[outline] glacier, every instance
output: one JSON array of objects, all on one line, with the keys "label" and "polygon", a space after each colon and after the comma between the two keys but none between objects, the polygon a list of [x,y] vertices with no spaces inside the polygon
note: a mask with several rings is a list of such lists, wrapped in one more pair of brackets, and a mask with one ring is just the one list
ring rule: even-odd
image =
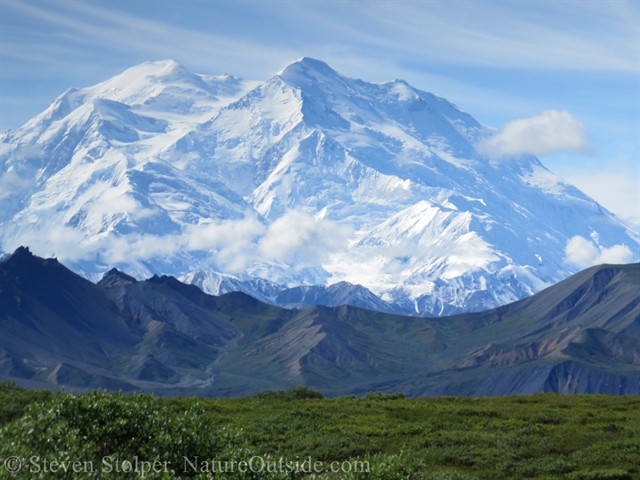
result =
[{"label": "glacier", "polygon": [[96,280],[113,267],[144,279],[154,274],[175,276],[215,295],[239,289],[261,300],[290,307],[341,302],[383,311],[428,316],[488,309],[529,296],[575,273],[579,268],[565,260],[568,241],[579,235],[603,250],[622,245],[637,251],[640,241],[639,234],[592,199],[548,170],[534,155],[491,157],[478,146],[496,133],[442,97],[416,89],[402,80],[376,84],[343,76],[321,61],[304,57],[264,82],[248,81],[229,75],[213,76],[193,74],[173,61],[146,62],[93,87],[68,89],[43,112],[18,129],[1,135],[0,247],[4,253],[26,244],[40,256],[55,256],[89,279]]}]

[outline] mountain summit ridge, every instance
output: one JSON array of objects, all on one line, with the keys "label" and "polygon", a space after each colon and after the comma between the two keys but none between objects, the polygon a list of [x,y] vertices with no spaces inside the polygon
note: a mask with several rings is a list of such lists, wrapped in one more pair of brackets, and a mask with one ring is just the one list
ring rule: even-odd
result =
[{"label": "mountain summit ridge", "polygon": [[[330,285],[342,282],[362,286],[379,298],[370,307],[388,305],[391,311],[431,316],[486,309],[526,297],[576,272],[578,267],[567,262],[567,244],[578,235],[598,249],[640,246],[640,237],[592,199],[548,171],[536,157],[525,155],[497,159],[487,156],[477,145],[495,132],[445,99],[415,88],[400,80],[375,84],[343,76],[319,60],[302,57],[265,82],[251,82],[227,75],[217,77],[194,74],[173,61],[147,62],[93,87],[66,90],[51,106],[20,129],[2,134],[1,250],[9,251],[25,243],[42,255],[58,255],[76,271],[95,281],[113,266],[138,278],[167,274],[212,286],[218,294],[238,288],[271,303],[286,289],[316,285],[330,292]],[[322,298],[331,303],[326,295],[315,291],[296,298]]]}]

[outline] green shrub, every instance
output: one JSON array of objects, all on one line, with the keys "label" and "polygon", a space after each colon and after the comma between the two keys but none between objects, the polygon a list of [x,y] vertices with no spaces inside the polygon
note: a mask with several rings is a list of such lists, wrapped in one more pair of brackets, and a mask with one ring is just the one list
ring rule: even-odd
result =
[{"label": "green shrub", "polygon": [[378,455],[367,457],[362,461],[356,462],[352,460],[346,463],[349,471],[341,473],[322,474],[319,479],[362,480],[474,480],[478,477],[471,476],[452,470],[426,473],[424,470],[428,467],[423,461],[401,451],[398,455]]},{"label": "green shrub", "polygon": [[405,395],[400,392],[390,392],[386,393],[378,392],[370,392],[365,395],[365,400],[376,400],[380,401],[391,400],[397,400],[404,399]]},{"label": "green shrub", "polygon": [[[0,457],[16,456],[21,459],[23,469],[14,478],[44,479],[55,478],[71,478],[67,471],[77,469],[72,478],[130,478],[135,477],[154,478],[180,478],[185,477],[208,478],[202,472],[202,460],[226,460],[247,461],[255,455],[243,437],[242,431],[215,427],[197,406],[179,410],[170,408],[169,403],[148,395],[125,396],[120,393],[93,392],[81,395],[57,395],[50,401],[29,405],[24,415],[0,429]],[[215,478],[254,479],[279,477],[265,473],[241,472],[236,471],[232,474],[215,476]],[[138,476],[126,471],[138,461]],[[0,464],[0,474],[9,475],[7,463]],[[198,468],[194,469],[184,459],[188,459]],[[56,462],[56,472],[51,471],[52,462]],[[151,462],[148,466],[140,462]]]},{"label": "green shrub", "polygon": [[24,388],[16,387],[15,382],[0,382],[0,427],[12,420],[22,415],[27,405],[31,403],[48,400],[54,395],[51,391],[45,390],[29,390]]},{"label": "green shrub", "polygon": [[318,391],[305,386],[299,386],[297,387],[293,387],[286,390],[269,390],[257,393],[251,396],[256,399],[267,400],[292,400],[315,399],[323,399],[324,397],[322,393]]},{"label": "green shrub", "polygon": [[[404,399],[401,394],[373,393],[364,398],[350,396],[323,399],[320,393],[304,387],[264,392],[247,398],[215,399],[176,398],[160,399],[151,396],[92,393],[79,396],[21,389],[9,384],[0,384],[0,408],[5,420],[0,426],[0,479],[63,478],[138,478],[142,476],[99,472],[66,476],[62,473],[24,472],[11,477],[3,459],[18,454],[26,462],[32,454],[44,459],[90,461],[99,469],[103,455],[129,460],[137,455],[141,460],[180,462],[176,474],[165,478],[207,478],[232,479],[295,478],[337,480],[462,480],[471,478],[505,480],[513,478],[557,480],[640,479],[640,396],[608,397],[597,395],[538,395],[522,397],[475,398],[453,397]],[[199,466],[202,460],[245,460],[254,454],[266,460],[302,462],[308,458],[325,466],[369,461],[369,471],[323,472],[318,474],[277,472],[231,472],[223,476],[183,470],[183,455]],[[146,474],[144,478],[163,478],[163,474]]]},{"label": "green shrub", "polygon": [[567,480],[631,480],[632,476],[628,472],[620,470],[597,470],[599,471],[583,472],[575,472],[566,476]]}]

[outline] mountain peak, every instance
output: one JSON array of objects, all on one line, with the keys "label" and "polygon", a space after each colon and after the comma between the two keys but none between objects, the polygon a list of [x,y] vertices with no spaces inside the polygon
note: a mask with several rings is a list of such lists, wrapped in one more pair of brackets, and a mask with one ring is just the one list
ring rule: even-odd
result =
[{"label": "mountain peak", "polygon": [[14,257],[21,257],[28,258],[33,257],[33,255],[28,246],[19,246],[14,252],[11,256]]},{"label": "mountain peak", "polygon": [[57,262],[57,259],[41,259],[33,254],[27,246],[20,246],[10,255],[2,261],[6,266],[17,269],[17,271],[26,270],[30,269],[34,265],[44,262]]},{"label": "mountain peak", "polygon": [[106,287],[124,286],[129,284],[136,283],[136,279],[114,268],[113,268],[103,276],[103,277],[98,283],[99,286]]},{"label": "mountain peak", "polygon": [[292,63],[276,74],[288,83],[298,84],[302,81],[317,80],[322,77],[329,78],[343,78],[338,72],[334,70],[326,63],[322,61],[308,57],[303,57]]},{"label": "mountain peak", "polygon": [[309,69],[324,70],[335,72],[326,62],[316,59],[309,57],[303,56],[291,65],[299,64]]},{"label": "mountain peak", "polygon": [[121,75],[126,76],[133,74],[137,76],[146,75],[162,76],[179,72],[188,72],[187,69],[172,59],[167,59],[165,60],[144,62],[134,66],[124,71]]},{"label": "mountain peak", "polygon": [[[2,175],[11,189],[0,198],[1,242],[14,247],[17,238],[49,251],[67,251],[69,242],[56,233],[59,225],[80,241],[81,256],[72,265],[93,279],[108,261],[143,279],[155,271],[160,275],[188,276],[207,269],[234,277],[224,283],[273,299],[285,288],[343,282],[364,287],[300,289],[300,298],[349,298],[386,311],[390,305],[415,314],[437,315],[500,305],[532,293],[567,276],[575,268],[566,262],[568,241],[580,236],[594,251],[639,243],[638,236],[578,190],[566,188],[532,156],[494,163],[475,148],[491,131],[441,98],[412,87],[400,80],[376,84],[342,75],[321,61],[303,56],[261,86],[232,78],[192,74],[172,60],[143,63],[96,86],[70,90],[42,115],[3,142]],[[132,259],[119,256],[123,245],[134,246],[143,238],[145,247]],[[223,282],[219,278],[208,283],[217,294]]]}]

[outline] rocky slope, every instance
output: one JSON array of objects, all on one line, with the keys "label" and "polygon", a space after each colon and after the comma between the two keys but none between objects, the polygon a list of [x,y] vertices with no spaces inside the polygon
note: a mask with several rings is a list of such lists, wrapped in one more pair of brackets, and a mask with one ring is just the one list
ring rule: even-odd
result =
[{"label": "rocky slope", "polygon": [[216,396],[246,394],[265,389],[280,388],[304,384],[330,395],[395,390],[411,395],[503,395],[549,391],[564,393],[640,394],[640,264],[598,266],[583,271],[531,297],[493,310],[438,318],[421,318],[386,314],[349,306],[332,307],[314,306],[304,310],[289,310],[265,304],[239,292],[212,297],[196,287],[166,276],[140,281],[113,269],[96,285],[82,278],[53,259],[41,259],[22,248],[0,263],[0,378],[38,387],[97,388],[152,391],[160,394]]}]

